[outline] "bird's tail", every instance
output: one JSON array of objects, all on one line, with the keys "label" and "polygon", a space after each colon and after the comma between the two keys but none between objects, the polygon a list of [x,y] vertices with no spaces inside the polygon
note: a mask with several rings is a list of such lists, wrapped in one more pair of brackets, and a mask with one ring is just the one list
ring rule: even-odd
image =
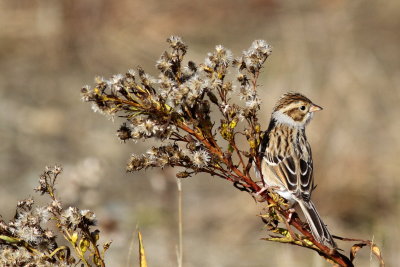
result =
[{"label": "bird's tail", "polygon": [[332,248],[336,248],[337,246],[326,226],[319,215],[314,205],[311,201],[298,201],[299,204],[305,216],[307,221],[310,226],[311,232],[315,239],[319,242],[326,245],[331,247]]}]

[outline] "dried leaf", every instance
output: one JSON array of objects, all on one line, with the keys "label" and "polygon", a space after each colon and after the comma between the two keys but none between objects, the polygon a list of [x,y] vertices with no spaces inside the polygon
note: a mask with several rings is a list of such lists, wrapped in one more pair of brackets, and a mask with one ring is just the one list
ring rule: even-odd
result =
[{"label": "dried leaf", "polygon": [[293,239],[290,233],[287,229],[281,228],[277,228],[271,231],[275,233],[280,235],[282,236],[272,236],[269,238],[262,238],[262,240],[277,242],[284,243],[296,243],[296,240]]},{"label": "dried leaf", "polygon": [[185,171],[181,172],[178,172],[176,175],[177,178],[186,178],[190,176],[190,173],[189,173]]},{"label": "dried leaf", "polygon": [[353,259],[354,260],[357,253],[362,247],[366,246],[366,244],[364,243],[360,243],[358,244],[354,244],[351,248],[350,255],[350,259],[353,263]]},{"label": "dried leaf", "polygon": [[369,243],[359,243],[352,246],[350,253],[350,260],[353,262],[358,251],[363,247],[369,245],[371,248],[371,252],[375,255],[379,262],[380,266],[380,267],[384,267],[385,265],[381,252],[378,246],[377,246],[371,242],[367,242]]},{"label": "dried leaf", "polygon": [[0,239],[5,241],[9,243],[18,243],[22,240],[16,238],[4,235],[0,235]]},{"label": "dried leaf", "polygon": [[381,254],[381,252],[379,248],[379,247],[374,244],[372,244],[371,250],[374,255],[376,256],[379,261],[380,265],[380,267],[384,267],[385,265],[383,258]]},{"label": "dried leaf", "polygon": [[141,232],[139,230],[138,234],[139,246],[139,255],[140,263],[140,267],[147,267],[147,263],[145,255],[145,252],[143,244]]},{"label": "dried leaf", "polygon": [[96,245],[96,243],[99,239],[100,237],[99,232],[100,234],[100,231],[96,229],[96,230],[90,233],[90,234],[92,238],[95,243]]},{"label": "dried leaf", "polygon": [[96,266],[102,266],[102,262],[101,258],[99,258],[95,253],[93,256],[93,261]]},{"label": "dried leaf", "polygon": [[106,252],[109,248],[111,245],[112,241],[110,241],[106,243],[103,245],[103,251]]}]

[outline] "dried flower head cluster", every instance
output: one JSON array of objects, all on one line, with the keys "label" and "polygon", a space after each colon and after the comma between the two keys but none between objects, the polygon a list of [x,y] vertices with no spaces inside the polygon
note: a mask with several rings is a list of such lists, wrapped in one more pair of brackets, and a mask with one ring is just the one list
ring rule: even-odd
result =
[{"label": "dried flower head cluster", "polygon": [[[208,53],[202,64],[184,60],[188,47],[179,37],[173,36],[167,39],[170,48],[164,52],[156,63],[156,67],[159,72],[158,76],[152,76],[139,67],[136,71],[130,70],[125,74],[116,74],[109,79],[97,78],[94,88],[86,86],[81,89],[83,101],[92,103],[93,110],[112,117],[121,116],[124,120],[116,134],[121,141],[144,141],[152,138],[162,141],[163,145],[159,147],[153,147],[142,155],[132,154],[127,166],[127,171],[137,171],[151,167],[180,167],[177,178],[185,178],[197,173],[202,172],[231,181],[240,190],[250,192],[259,201],[267,201],[269,205],[266,213],[261,216],[266,225],[271,237],[266,240],[293,244],[315,250],[329,261],[345,266],[352,266],[351,261],[345,256],[317,242],[304,224],[297,216],[290,213],[284,200],[269,190],[260,193],[260,185],[249,173],[253,166],[260,171],[260,158],[258,148],[262,134],[257,115],[261,101],[257,93],[257,81],[264,63],[271,53],[271,47],[263,40],[255,40],[249,49],[245,50],[240,57],[234,58],[231,51],[220,45],[216,46],[213,52]],[[71,210],[68,223],[72,221],[80,214]],[[238,139],[242,137],[246,139],[245,145]],[[237,76],[232,79],[233,72]]]},{"label": "dried flower head cluster", "polygon": [[[98,247],[99,231],[90,229],[97,224],[95,215],[92,211],[86,210],[81,210],[76,207],[71,207],[64,209],[61,203],[56,196],[55,191],[55,183],[62,170],[58,165],[53,168],[46,168],[45,172],[39,177],[39,186],[34,190],[50,196],[51,201],[47,205],[37,207],[33,199],[31,198],[18,202],[16,212],[14,219],[7,224],[4,220],[0,220],[0,266],[70,266],[73,264],[83,264],[87,266],[105,266],[103,258],[105,250],[108,248],[109,244],[104,245],[102,253]],[[57,234],[64,237],[65,240],[69,242],[70,246],[60,246],[56,237]],[[55,231],[51,224],[56,226]]]},{"label": "dried flower head cluster", "polygon": [[[96,84],[92,90],[87,86],[81,89],[83,101],[91,102],[94,110],[112,116],[117,115],[126,119],[117,132],[117,136],[124,142],[131,139],[135,141],[153,138],[170,142],[166,145],[151,149],[145,154],[132,156],[128,164],[128,171],[135,171],[152,167],[179,166],[185,169],[177,176],[182,177],[199,172],[206,172],[230,180],[247,183],[242,177],[249,177],[250,158],[255,157],[260,131],[256,115],[259,108],[260,100],[257,94],[257,79],[263,64],[271,53],[271,48],[265,41],[257,40],[235,60],[231,51],[220,45],[216,46],[214,51],[208,54],[203,63],[197,64],[191,61],[183,61],[188,49],[180,37],[172,36],[166,40],[171,48],[163,53],[155,65],[159,72],[158,77],[153,77],[140,68],[136,71],[130,70],[124,75],[118,74],[108,79],[96,78]],[[237,134],[247,137],[249,147],[239,150],[237,144]],[[237,74],[236,82],[226,79],[230,69],[236,69]],[[233,153],[241,159],[239,165],[232,162]],[[234,104],[234,98],[244,99],[243,105]],[[221,145],[216,142],[220,136],[228,143]],[[246,121],[239,132],[237,124]],[[216,124],[212,116],[219,118],[220,123]]]}]

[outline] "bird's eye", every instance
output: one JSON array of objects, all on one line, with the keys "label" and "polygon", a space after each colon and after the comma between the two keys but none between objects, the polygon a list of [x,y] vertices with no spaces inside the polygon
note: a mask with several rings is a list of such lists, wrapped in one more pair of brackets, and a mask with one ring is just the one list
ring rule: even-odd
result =
[{"label": "bird's eye", "polygon": [[300,107],[300,110],[304,111],[306,108],[304,105]]}]

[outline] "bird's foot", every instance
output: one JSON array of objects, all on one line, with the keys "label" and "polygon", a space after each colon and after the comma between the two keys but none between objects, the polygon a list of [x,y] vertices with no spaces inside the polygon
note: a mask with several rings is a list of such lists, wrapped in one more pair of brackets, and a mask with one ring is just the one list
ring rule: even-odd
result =
[{"label": "bird's foot", "polygon": [[277,186],[269,186],[265,184],[263,184],[260,182],[258,183],[256,183],[260,186],[262,186],[260,190],[255,193],[256,196],[258,196],[265,192],[265,191],[270,190],[275,190],[280,188]]},{"label": "bird's foot", "polygon": [[295,213],[295,209],[293,208],[289,208],[291,209],[288,209],[289,214],[287,220],[286,219],[287,223],[290,223],[293,215]]},{"label": "bird's foot", "polygon": [[268,187],[264,186],[265,187],[262,187],[259,191],[255,192],[252,193],[252,196],[256,202],[264,202],[265,200],[263,196],[262,195],[267,189],[268,191]]},{"label": "bird's foot", "polygon": [[263,186],[259,191],[255,193],[255,196],[259,196],[263,193],[269,189],[269,187],[267,186]]}]

